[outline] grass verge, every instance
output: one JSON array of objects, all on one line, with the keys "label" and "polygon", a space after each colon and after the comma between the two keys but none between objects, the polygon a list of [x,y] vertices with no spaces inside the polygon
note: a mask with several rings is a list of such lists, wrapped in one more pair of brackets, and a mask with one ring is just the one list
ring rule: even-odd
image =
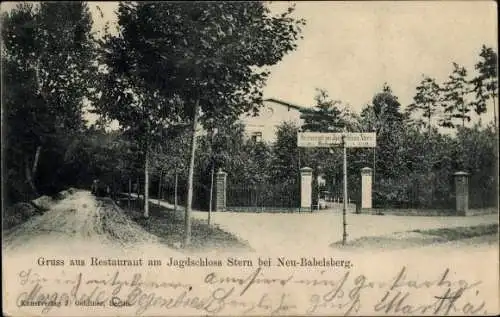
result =
[{"label": "grass verge", "polygon": [[382,236],[373,236],[363,237],[348,241],[346,245],[342,245],[341,241],[334,242],[330,246],[336,248],[342,247],[343,248],[371,248],[398,249],[415,247],[419,247],[427,245],[447,243],[447,242],[464,240],[471,244],[494,243],[498,241],[497,232],[498,234],[498,224],[487,224],[483,225],[471,226],[465,227],[445,228],[421,230],[415,230],[403,232],[397,232]]},{"label": "grass verge", "polygon": [[[158,237],[160,242],[172,248],[180,248],[183,242],[185,230],[184,221],[184,212],[171,210],[150,202],[149,209],[149,216],[147,219],[143,217],[143,210],[139,207],[142,201],[136,201],[130,210],[126,206],[122,207],[124,212],[133,220],[149,233]],[[197,251],[218,249],[227,250],[236,250],[249,251],[251,248],[246,241],[242,241],[232,234],[221,229],[215,225],[210,226],[204,221],[192,218],[191,223],[191,245],[183,250],[190,251]]]},{"label": "grass verge", "polygon": [[444,238],[448,241],[452,241],[471,238],[489,235],[493,235],[498,233],[498,224],[487,224],[485,225],[480,225],[468,227],[444,228],[424,230],[413,230],[413,232],[422,233],[420,234],[436,236]]}]

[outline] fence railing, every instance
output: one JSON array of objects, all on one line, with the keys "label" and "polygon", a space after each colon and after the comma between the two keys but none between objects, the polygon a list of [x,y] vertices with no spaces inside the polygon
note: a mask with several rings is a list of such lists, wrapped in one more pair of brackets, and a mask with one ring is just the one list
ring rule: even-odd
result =
[{"label": "fence railing", "polygon": [[262,208],[267,209],[271,208],[280,209],[294,209],[300,207],[300,187],[298,183],[292,183],[288,184],[281,184],[237,185],[229,185],[226,192],[227,198],[227,204],[228,208],[233,207],[241,207]]},{"label": "fence railing", "polygon": [[[177,196],[177,202],[179,206],[185,206],[187,195],[187,182],[183,179],[179,179],[176,187],[174,182],[165,182],[161,184],[161,190],[160,188],[158,180],[151,180],[149,188],[149,196],[153,203],[154,201],[159,198],[174,204]],[[199,182],[195,181],[193,187],[193,201],[192,208],[199,210],[208,210],[210,194],[210,187]],[[137,186],[137,180],[133,180],[131,188],[133,193],[138,193],[142,198],[144,194],[144,184],[142,178]],[[117,185],[117,191],[125,193],[128,193],[128,181],[125,181]]]},{"label": "fence railing", "polygon": [[374,185],[373,192],[373,204],[375,208],[423,208],[451,209],[455,208],[455,194],[452,182],[437,181],[437,179],[425,179],[418,181],[413,180],[412,183],[406,179],[395,180],[391,179],[381,179]]},{"label": "fence railing", "polygon": [[[456,201],[454,180],[452,174],[447,178],[435,177],[423,174],[416,177],[395,179],[389,179],[377,178],[373,184],[372,193],[373,208],[456,209]],[[241,184],[228,182],[226,192],[226,204],[228,208],[237,207],[262,210],[277,209],[289,210],[300,207],[300,180],[293,183],[279,184]],[[469,182],[469,209],[496,207],[497,193],[490,184],[491,180],[479,180],[472,176]],[[343,187],[340,183],[321,188],[313,183],[312,190],[312,207],[319,206],[318,199],[323,202],[343,203]],[[210,187],[195,180],[193,198],[193,208],[207,211],[210,199]],[[359,179],[351,179],[348,185],[348,203],[359,204],[361,195],[361,185]],[[162,183],[161,198],[173,203],[175,199],[175,187],[172,181]],[[177,204],[186,205],[186,180],[179,177],[177,189]],[[150,188],[150,195],[152,199],[158,198],[158,180],[152,180]],[[128,192],[128,180],[116,186],[121,187],[122,192]],[[138,193],[143,194],[143,184],[141,179]],[[214,211],[215,199],[215,187],[212,202]],[[133,193],[137,190],[134,178],[133,183]]]}]

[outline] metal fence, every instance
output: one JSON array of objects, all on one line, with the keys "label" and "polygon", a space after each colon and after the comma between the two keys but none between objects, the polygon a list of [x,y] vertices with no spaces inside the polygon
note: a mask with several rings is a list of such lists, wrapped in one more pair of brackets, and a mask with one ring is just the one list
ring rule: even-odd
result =
[{"label": "metal fence", "polygon": [[227,202],[227,207],[246,207],[250,209],[281,209],[285,210],[290,209],[296,209],[300,207],[300,183],[288,183],[290,184],[285,184],[233,185],[229,184],[226,192]]},{"label": "metal fence", "polygon": [[[172,204],[176,201],[179,206],[185,206],[187,195],[187,181],[183,178],[179,177],[176,187],[175,182],[169,181],[162,181],[160,185],[159,180],[154,178],[150,180],[149,191],[149,197],[153,203],[159,198]],[[193,200],[192,205],[193,209],[202,210],[208,210],[210,198],[210,186],[203,184],[196,180],[194,181],[193,188]],[[116,185],[116,192],[128,193],[130,187],[132,193],[139,194],[142,198],[144,194],[144,180],[141,178],[133,178],[130,184],[128,179],[123,180],[122,182]]]},{"label": "metal fence", "polygon": [[[180,205],[185,206],[187,197],[187,181],[180,181],[177,187],[177,191],[174,184],[169,183],[162,186],[162,199],[163,199],[173,204],[175,201],[176,193],[177,195],[177,203]],[[205,211],[209,209],[210,195],[210,186],[196,182],[193,185],[193,200],[192,205],[193,209],[200,210],[205,210]],[[214,202],[212,199],[212,207],[214,207]],[[215,186],[214,188],[213,196],[214,198]]]},{"label": "metal fence", "polygon": [[392,179],[380,179],[374,184],[373,193],[373,204],[375,208],[420,208],[424,209],[428,208],[437,209],[451,209],[455,208],[455,194],[452,179],[444,181],[438,181],[436,178],[430,179],[423,177],[410,180],[405,178],[396,180]]},{"label": "metal fence", "polygon": [[[451,209],[455,208],[455,194],[452,179],[438,182],[436,179],[426,179],[423,177],[419,179],[413,178],[410,182],[409,178],[393,179],[376,179],[372,189],[372,199],[374,208],[400,208],[402,209],[411,208],[428,209],[426,208]],[[351,178],[348,183],[348,203],[360,204],[361,200],[361,178]],[[326,201],[337,203],[343,203],[343,184],[341,182],[330,187],[322,195]]]},{"label": "metal fence", "polygon": [[474,209],[479,208],[497,207],[498,201],[498,193],[497,186],[495,186],[495,179],[493,175],[488,179],[479,179],[476,177],[472,176],[469,182],[469,208]]}]

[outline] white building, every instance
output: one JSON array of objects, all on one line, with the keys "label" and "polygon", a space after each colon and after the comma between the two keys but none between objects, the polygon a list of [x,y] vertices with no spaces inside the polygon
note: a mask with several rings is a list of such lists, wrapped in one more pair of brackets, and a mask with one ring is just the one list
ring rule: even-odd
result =
[{"label": "white building", "polygon": [[253,116],[250,114],[243,115],[240,119],[245,126],[245,132],[248,137],[257,141],[261,141],[269,143],[273,143],[276,139],[276,128],[284,122],[292,122],[300,126],[302,125],[303,121],[300,117],[301,112],[300,111],[303,107],[295,105],[276,99],[268,99],[264,102],[264,106],[260,110],[258,116]]}]

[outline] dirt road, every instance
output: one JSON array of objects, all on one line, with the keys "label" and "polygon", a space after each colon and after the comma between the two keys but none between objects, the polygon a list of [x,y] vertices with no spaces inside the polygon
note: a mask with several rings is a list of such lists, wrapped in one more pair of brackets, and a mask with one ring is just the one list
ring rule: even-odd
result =
[{"label": "dirt road", "polygon": [[[27,222],[4,234],[4,250],[8,252],[24,251],[29,253],[52,249],[56,252],[68,253],[82,252],[86,254],[100,252],[108,253],[139,252],[166,254],[168,256],[180,253],[159,242],[157,237],[149,233],[129,218],[110,201],[104,203],[98,200],[87,191],[78,191],[67,198],[59,202],[43,215],[34,217]],[[342,216],[334,213],[280,214],[217,212],[213,214],[213,222],[222,229],[246,240],[257,253],[267,253],[274,254],[290,250],[305,251],[314,249],[315,253],[331,253],[330,244],[342,238]],[[498,223],[496,215],[468,217],[416,217],[357,215],[349,214],[348,219],[348,239],[376,236],[417,229],[445,228],[494,223]],[[191,215],[195,218],[206,219],[208,213],[194,211]],[[167,208],[169,203],[162,202]]]},{"label": "dirt road", "polygon": [[87,191],[79,191],[60,201],[42,215],[33,217],[27,222],[4,233],[4,252],[15,252],[44,254],[50,249],[50,253],[57,252],[76,254],[81,253],[86,254],[94,252],[114,253],[141,252],[146,249],[156,249],[171,254],[176,252],[165,247],[159,243],[156,237],[148,233],[127,217],[114,206],[111,200],[98,200]]}]

